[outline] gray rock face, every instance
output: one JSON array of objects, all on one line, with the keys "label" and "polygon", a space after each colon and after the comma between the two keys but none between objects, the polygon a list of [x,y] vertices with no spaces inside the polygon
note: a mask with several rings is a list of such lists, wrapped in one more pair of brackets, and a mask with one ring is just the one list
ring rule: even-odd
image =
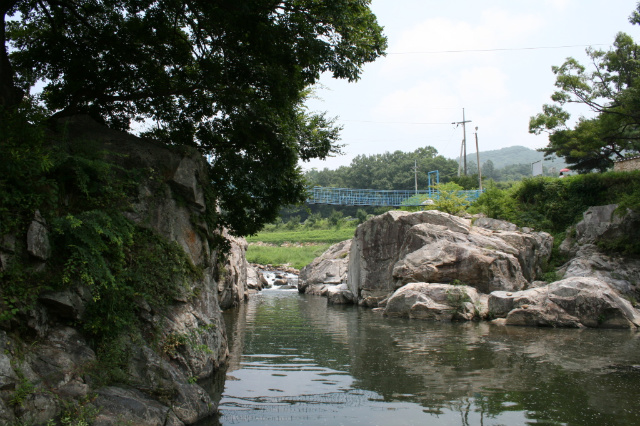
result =
[{"label": "gray rock face", "polygon": [[594,244],[586,244],[581,246],[577,246],[575,252],[575,256],[571,259],[558,270],[559,274],[566,278],[573,277],[592,277],[597,278],[605,282],[615,289],[621,294],[630,297],[637,298],[640,287],[640,259],[618,256],[613,256],[602,253]]},{"label": "gray rock face", "polygon": [[328,297],[332,303],[340,304],[353,303],[355,299],[352,293],[346,285],[349,259],[348,256],[352,241],[348,240],[336,244],[327,249],[323,254],[301,270],[299,276],[298,288],[299,292],[309,294]]},{"label": "gray rock face", "polygon": [[[129,377],[126,388],[117,386],[99,387],[87,372],[96,361],[96,355],[81,332],[69,325],[83,320],[91,296],[88,289],[80,287],[42,293],[21,324],[0,323],[0,424],[45,424],[60,413],[65,401],[77,401],[90,395],[98,395],[92,405],[101,408],[94,425],[134,424],[139,425],[176,425],[194,424],[212,415],[217,408],[205,389],[193,382],[209,378],[227,362],[228,355],[226,333],[220,308],[243,302],[248,294],[247,285],[246,240],[230,238],[232,250],[224,259],[208,243],[214,237],[205,220],[204,185],[209,185],[204,160],[195,151],[178,154],[166,148],[96,124],[85,117],[71,117],[66,122],[69,139],[95,140],[102,145],[114,162],[123,167],[147,171],[147,179],[140,180],[137,194],[131,201],[131,209],[124,214],[133,222],[179,244],[195,266],[203,272],[202,278],[184,283],[184,293],[177,296],[160,312],[155,311],[141,299],[131,299],[139,307],[140,334],[122,336],[129,363],[123,367]],[[43,268],[51,257],[46,222],[37,214],[23,242],[15,242],[16,236],[0,236],[0,260],[4,269],[11,256],[17,259],[28,255]],[[22,341],[18,328],[37,338],[33,343]],[[11,402],[18,389],[26,395],[19,403]],[[26,253],[15,253],[22,246]]]},{"label": "gray rock face", "polygon": [[81,288],[75,288],[57,292],[50,291],[42,293],[39,297],[39,301],[46,306],[49,312],[55,316],[73,320],[80,320],[84,313],[86,306],[90,299],[89,291]]},{"label": "gray rock face", "polygon": [[27,250],[30,255],[40,260],[46,261],[50,257],[51,249],[49,238],[45,220],[41,216],[40,212],[36,211],[34,220],[31,223],[28,229],[27,236]]},{"label": "gray rock face", "polygon": [[261,272],[259,272],[257,268],[252,265],[247,265],[247,286],[250,291],[259,291],[270,286],[267,280]]},{"label": "gray rock face", "polygon": [[472,226],[471,221],[434,210],[414,213],[402,212],[389,212],[368,221],[358,227],[350,251],[348,285],[361,304],[373,306],[402,286],[412,282],[443,283],[461,282],[485,293],[497,290],[521,290],[537,276],[551,252],[552,240],[550,234],[507,230],[513,228],[502,224],[496,230],[496,223],[484,224],[490,228]]},{"label": "gray rock face", "polygon": [[564,279],[550,284],[515,293],[494,292],[490,295],[489,306],[491,314],[501,318],[500,322],[510,325],[581,327],[638,328],[639,324],[640,314],[629,301],[637,299],[640,282],[640,260],[623,256],[604,254],[597,246],[601,243],[607,244],[638,232],[639,226],[639,217],[629,212],[623,215],[616,215],[617,205],[590,207],[583,215],[583,220],[577,224],[560,246],[560,250],[570,257],[569,261],[557,271]]},{"label": "gray rock face", "polygon": [[474,318],[481,318],[486,313],[487,297],[479,294],[474,287],[444,284],[410,283],[397,290],[386,302],[384,314],[388,316],[394,316],[445,321],[457,320],[470,320]]},{"label": "gray rock face", "polygon": [[640,327],[640,315],[627,300],[623,298],[605,282],[593,277],[573,277],[552,283],[547,286],[512,293],[501,291],[489,294],[488,306],[489,312],[496,317],[506,318],[506,325],[570,327],[634,328]]},{"label": "gray rock face", "polygon": [[583,215],[583,220],[576,225],[576,229],[577,243],[582,244],[592,243],[606,239],[615,239],[623,235],[630,230],[634,223],[637,223],[637,218],[631,221],[629,217],[624,217],[632,213],[622,214],[614,214],[617,207],[616,203],[611,205],[590,207]]},{"label": "gray rock face", "polygon": [[570,255],[575,255],[580,246],[618,240],[623,237],[636,236],[640,239],[640,215],[629,211],[625,213],[616,212],[619,205],[615,204],[591,207],[583,213],[583,220],[578,223],[572,232],[576,235],[569,234],[559,249]]},{"label": "gray rock face", "polygon": [[226,257],[224,265],[222,269],[223,273],[218,282],[219,306],[224,310],[232,307],[237,306],[247,300],[249,294],[249,290],[247,282],[248,267],[248,263],[245,256],[248,245],[244,238],[238,238],[225,234],[225,237],[231,242],[231,248]]},{"label": "gray rock face", "polygon": [[94,423],[95,426],[110,426],[116,424],[133,424],[143,426],[169,425],[180,426],[184,425],[170,409],[170,408],[149,397],[143,393],[134,389],[126,389],[115,387],[106,387],[98,390],[98,397],[94,403],[102,408],[101,409]]},{"label": "gray rock face", "polygon": [[181,159],[171,178],[170,183],[174,189],[187,199],[191,203],[200,207],[203,212],[206,208],[203,189],[198,180],[199,176],[193,172],[200,169],[200,164],[192,158],[186,157]]},{"label": "gray rock face", "polygon": [[502,220],[495,219],[484,217],[479,217],[474,222],[474,226],[480,227],[491,230],[498,231],[511,231],[513,232],[518,230],[518,228],[515,224]]},{"label": "gray rock face", "polygon": [[624,237],[632,240],[640,238],[640,215],[629,212],[622,214],[616,213],[617,205],[590,207],[583,215],[583,220],[572,229],[567,232],[567,238],[562,242],[560,249],[564,254],[569,256],[570,260],[557,271],[564,277],[595,277],[605,282],[622,294],[631,298],[637,299],[640,294],[640,259],[623,256],[619,254],[606,254],[599,248],[598,244],[606,245],[618,241]]}]

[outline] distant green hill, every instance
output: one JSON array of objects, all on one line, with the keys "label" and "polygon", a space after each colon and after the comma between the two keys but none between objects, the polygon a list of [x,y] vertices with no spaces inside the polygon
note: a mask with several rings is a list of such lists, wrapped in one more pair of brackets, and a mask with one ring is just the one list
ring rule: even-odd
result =
[{"label": "distant green hill", "polygon": [[[480,161],[481,165],[490,160],[492,161],[495,169],[500,169],[506,166],[517,164],[530,164],[544,159],[544,154],[535,150],[522,146],[513,146],[496,150],[484,151],[480,151]],[[542,165],[547,168],[556,168],[556,170],[566,167],[566,163],[557,157],[554,161],[545,160]],[[471,162],[476,163],[476,152],[467,155],[467,163]]]}]

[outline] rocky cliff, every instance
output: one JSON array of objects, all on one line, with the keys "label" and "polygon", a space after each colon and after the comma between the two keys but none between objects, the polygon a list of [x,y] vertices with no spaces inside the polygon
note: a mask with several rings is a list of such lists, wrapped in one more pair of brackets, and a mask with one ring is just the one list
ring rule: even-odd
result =
[{"label": "rocky cliff", "polygon": [[[570,260],[556,272],[558,280],[551,283],[540,281],[550,257],[553,241],[549,234],[518,227],[511,223],[486,218],[466,219],[435,211],[411,213],[395,211],[378,216],[359,226],[352,241],[334,246],[301,272],[301,291],[326,296],[334,303],[356,303],[378,309],[386,315],[441,320],[493,319],[499,324],[572,327],[640,328],[640,314],[634,306],[639,288],[640,264],[633,258],[605,254],[602,249],[611,238],[638,230],[638,216],[631,213],[620,216],[613,215],[617,206],[602,206],[585,211],[584,220],[568,233],[570,237],[562,245]],[[348,257],[344,255],[346,247],[350,247]]]},{"label": "rocky cliff", "polygon": [[[3,273],[0,324],[0,424],[80,424],[83,419],[97,425],[127,424],[144,425],[189,425],[217,413],[215,403],[203,385],[228,361],[227,339],[220,309],[239,304],[247,297],[246,241],[230,237],[230,250],[222,250],[224,240],[211,223],[215,216],[215,204],[208,192],[208,172],[205,160],[194,150],[164,147],[99,125],[85,117],[75,117],[60,123],[59,131],[50,135],[51,140],[63,140],[67,150],[90,143],[95,151],[92,164],[110,168],[118,179],[128,179],[122,208],[97,203],[84,211],[73,192],[62,194],[58,210],[33,212],[33,219],[27,228],[1,237],[0,264]],[[39,283],[31,292],[13,288],[7,277],[26,276],[25,282]],[[91,177],[84,180],[87,194],[106,192],[114,181],[106,180],[94,192]],[[16,301],[14,294],[33,299],[28,304],[23,300]],[[99,170],[82,164],[73,170]]]}]

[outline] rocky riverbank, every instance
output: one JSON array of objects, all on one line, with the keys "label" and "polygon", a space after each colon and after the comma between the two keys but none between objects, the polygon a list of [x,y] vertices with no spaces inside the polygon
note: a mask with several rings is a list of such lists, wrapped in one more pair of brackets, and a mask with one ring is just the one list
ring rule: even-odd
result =
[{"label": "rocky riverbank", "polygon": [[[8,425],[74,424],[115,425],[189,425],[210,417],[218,410],[205,385],[227,363],[227,339],[221,310],[241,303],[248,298],[246,241],[223,234],[231,246],[225,254],[220,251],[221,234],[213,228],[209,219],[214,208],[205,190],[210,186],[205,160],[194,151],[184,149],[177,151],[102,126],[85,117],[73,117],[61,123],[65,134],[51,134],[52,139],[69,138],[71,147],[81,147],[89,141],[102,156],[88,165],[119,170],[119,176],[134,171],[136,178],[130,181],[131,190],[124,209],[106,214],[115,206],[105,206],[99,211],[83,211],[76,205],[74,213],[58,219],[55,211],[36,212],[27,230],[0,237],[0,266],[3,274],[22,268],[24,276],[43,279],[48,290],[21,290],[25,297],[34,298],[26,311],[11,308],[11,300],[5,297],[1,299],[0,334],[0,423]],[[100,282],[88,275],[97,268],[114,266],[122,265],[118,276],[109,281],[108,274]],[[69,247],[78,249],[61,267],[59,257]],[[78,235],[72,246],[61,247],[56,241]],[[77,194],[67,193],[65,201],[68,205],[76,202]],[[61,268],[67,275],[64,281],[54,284]],[[53,222],[72,225],[67,228],[54,229]],[[90,259],[108,259],[103,265],[85,260]],[[121,256],[105,257],[125,247]],[[121,224],[123,239],[115,224]]]},{"label": "rocky riverbank", "polygon": [[505,222],[481,217],[471,220],[436,211],[410,212],[389,212],[368,221],[358,227],[354,239],[337,244],[300,272],[300,288],[303,292],[328,297],[331,303],[356,303],[376,309],[388,316],[443,320],[492,320],[497,324],[566,327],[640,328],[640,314],[634,306],[639,290],[640,263],[637,259],[608,255],[600,249],[609,240],[640,224],[637,215],[629,213],[621,216],[614,215],[615,205],[590,208],[584,215],[584,220],[567,233],[568,237],[561,247],[569,257],[568,262],[552,274],[556,279],[551,282],[541,281],[551,254],[553,242],[551,235]]}]

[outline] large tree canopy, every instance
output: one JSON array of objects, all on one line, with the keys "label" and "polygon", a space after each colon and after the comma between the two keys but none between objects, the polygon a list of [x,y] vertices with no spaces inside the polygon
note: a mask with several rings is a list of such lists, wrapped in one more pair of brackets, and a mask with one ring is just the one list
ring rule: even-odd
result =
[{"label": "large tree canopy", "polygon": [[384,53],[386,40],[369,7],[370,0],[81,0],[0,0],[2,23],[0,30],[0,107],[5,110],[17,107],[37,81],[45,82],[39,99],[52,115],[86,113],[114,128],[128,131],[136,122],[153,123],[153,128],[144,134],[167,143],[197,146],[211,161],[214,181],[226,226],[239,235],[256,232],[265,221],[273,220],[281,205],[304,200],[304,182],[297,164],[299,159],[323,158],[337,150],[338,130],[323,114],[311,114],[303,108],[304,93],[325,72],[350,81],[358,80],[363,65]]},{"label": "large tree canopy", "polygon": [[[613,48],[608,51],[588,49],[587,52],[592,62],[593,70],[589,70],[572,58],[568,58],[562,66],[552,68],[556,76],[556,86],[559,90],[552,95],[553,104],[543,105],[543,112],[531,118],[529,132],[537,134],[549,132],[549,145],[542,149],[546,156],[553,155],[564,157],[566,162],[575,170],[582,172],[597,170],[603,171],[612,166],[614,159],[620,159],[640,152],[640,48],[629,35],[620,32],[616,37]],[[568,124],[571,115],[562,107],[572,103],[586,105],[596,114],[593,118],[580,118],[572,129]],[[637,11],[631,16],[630,21],[635,24],[640,24],[640,4]]]}]

